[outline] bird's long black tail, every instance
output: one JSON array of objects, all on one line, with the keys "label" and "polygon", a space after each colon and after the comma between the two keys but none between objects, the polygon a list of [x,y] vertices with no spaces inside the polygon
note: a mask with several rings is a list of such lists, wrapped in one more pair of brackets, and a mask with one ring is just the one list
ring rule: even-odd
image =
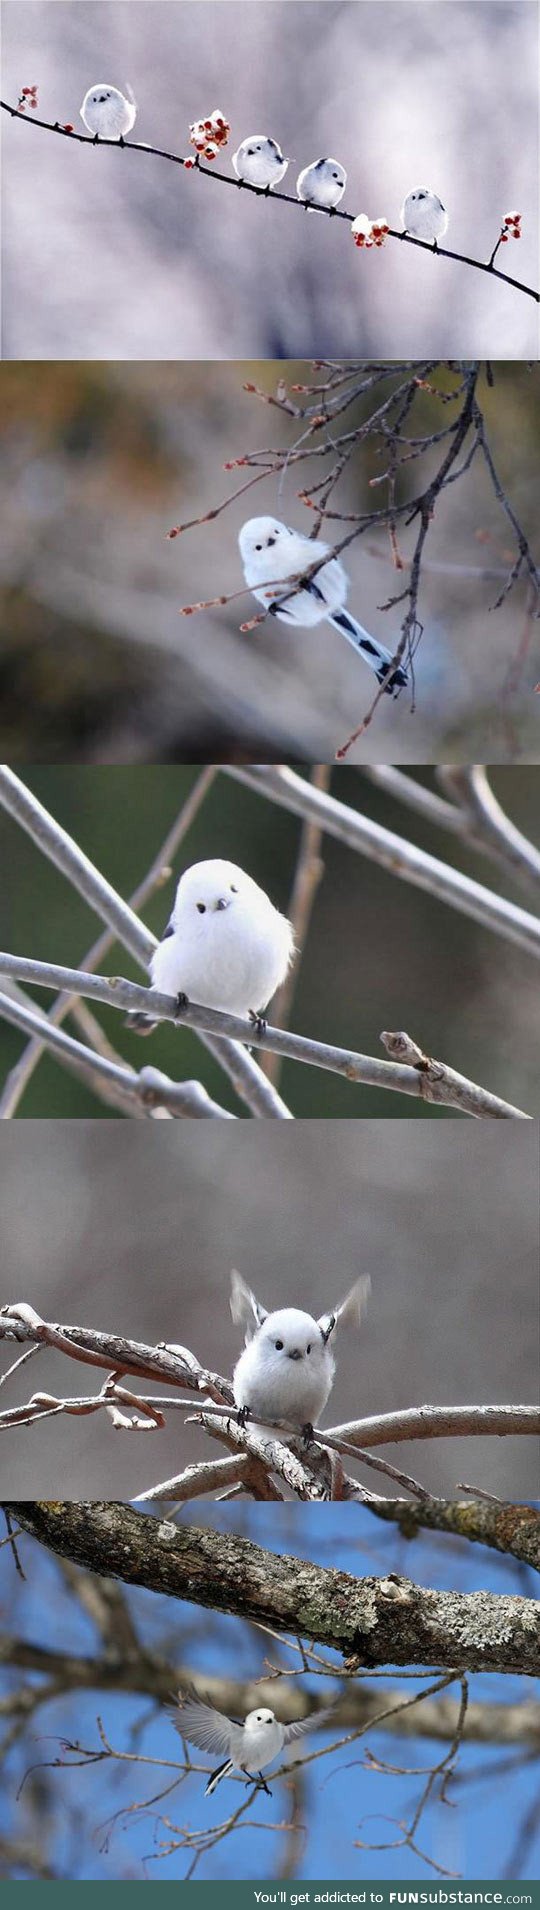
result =
[{"label": "bird's long black tail", "polygon": [[228,1775],[233,1771],[234,1767],[233,1761],[228,1759],[212,1774],[207,1784],[205,1791],[205,1796],[210,1796],[213,1792],[222,1778]]},{"label": "bird's long black tail", "polygon": [[[362,654],[366,662],[376,675],[379,682],[389,694],[396,695],[399,689],[407,686],[409,679],[406,669],[400,664],[391,669],[392,661],[390,652],[367,632],[346,609],[328,615],[328,621],[345,636],[355,649]],[[385,681],[390,675],[390,681]]]}]

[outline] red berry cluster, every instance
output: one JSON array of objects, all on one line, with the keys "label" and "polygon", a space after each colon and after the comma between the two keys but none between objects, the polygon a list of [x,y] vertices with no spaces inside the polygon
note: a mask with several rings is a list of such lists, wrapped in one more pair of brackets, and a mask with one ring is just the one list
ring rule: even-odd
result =
[{"label": "red berry cluster", "polygon": [[227,145],[230,132],[230,126],[220,109],[215,109],[208,117],[195,122],[190,127],[190,141],[198,154],[208,160],[213,160],[217,155],[220,149]]},{"label": "red berry cluster", "polygon": [[383,216],[373,221],[365,214],[359,214],[351,226],[352,236],[357,247],[369,249],[374,246],[381,247],[385,242],[389,229],[388,222]]},{"label": "red berry cluster", "polygon": [[518,240],[521,236],[521,215],[518,211],[504,216],[500,243],[507,242],[510,237]]},{"label": "red berry cluster", "polygon": [[23,87],[19,96],[18,103],[18,111],[25,112],[27,104],[32,109],[37,109],[38,105],[38,90],[36,85],[29,87]]}]

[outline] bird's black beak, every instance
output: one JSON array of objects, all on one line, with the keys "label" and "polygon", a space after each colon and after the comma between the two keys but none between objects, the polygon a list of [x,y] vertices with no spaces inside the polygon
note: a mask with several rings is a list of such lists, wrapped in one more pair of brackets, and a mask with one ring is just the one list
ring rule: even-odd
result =
[{"label": "bird's black beak", "polygon": [[215,906],[217,911],[223,911],[227,909],[229,905],[229,898],[221,897],[217,902]]},{"label": "bird's black beak", "polygon": [[301,1359],[302,1355],[300,1349],[295,1349],[288,1353],[287,1357],[288,1357],[292,1360],[297,1361]]}]

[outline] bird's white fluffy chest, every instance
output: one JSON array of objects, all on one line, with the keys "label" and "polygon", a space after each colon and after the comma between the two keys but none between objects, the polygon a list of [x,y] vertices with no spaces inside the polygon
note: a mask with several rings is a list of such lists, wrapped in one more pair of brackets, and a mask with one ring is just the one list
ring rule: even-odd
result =
[{"label": "bird's white fluffy chest", "polygon": [[244,1728],[244,1738],[245,1754],[243,1758],[243,1768],[251,1774],[255,1774],[275,1759],[281,1750],[283,1739],[283,1729],[276,1720]]},{"label": "bird's white fluffy chest", "polygon": [[271,1360],[267,1355],[262,1359],[259,1338],[256,1334],[241,1353],[233,1374],[233,1387],[235,1402],[239,1407],[247,1406],[252,1416],[262,1422],[285,1419],[298,1426],[317,1422],[330,1392],[335,1366],[331,1351],[320,1343],[311,1365],[309,1355],[298,1361],[288,1358],[284,1353]]},{"label": "bird's white fluffy chest", "polygon": [[177,927],[158,947],[152,960],[151,973],[154,986],[165,993],[185,993],[190,1001],[221,1011],[242,1015],[265,1008],[287,968],[289,926],[269,902],[253,911],[236,903],[225,910],[208,909],[203,916],[192,910],[187,921],[179,919]]}]

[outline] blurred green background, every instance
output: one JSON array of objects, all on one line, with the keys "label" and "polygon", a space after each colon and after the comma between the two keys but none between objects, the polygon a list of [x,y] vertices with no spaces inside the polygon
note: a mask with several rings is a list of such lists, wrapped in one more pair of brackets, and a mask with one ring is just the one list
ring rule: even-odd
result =
[{"label": "blurred green background", "polygon": [[[404,1028],[427,1051],[532,1114],[540,1114],[538,1051],[538,966],[532,957],[446,906],[390,875],[327,836],[323,844],[324,874],[317,893],[306,950],[300,966],[290,1025],[299,1033],[381,1056],[380,1030]],[[126,898],[141,879],[199,772],[194,766],[34,766],[24,774],[28,785]],[[184,843],[173,876],[144,913],[158,936],[166,926],[175,883],[183,867],[204,857],[224,855],[247,869],[268,890],[278,907],[287,911],[299,844],[300,822],[220,770]],[[0,810],[0,862],[4,945],[16,953],[77,966],[99,927],[89,908],[6,813]],[[483,856],[407,811],[373,786],[367,772],[341,768],[332,772],[331,793],[502,893],[534,910],[534,899]],[[426,1110],[419,1102],[384,1091],[374,1091],[291,1061],[284,1063],[280,1086],[295,1115],[446,1118],[444,1110]],[[231,1089],[195,1035],[165,1026],[144,1043],[124,1029],[120,1014],[95,1007],[118,1050],[138,1068],[150,1062],[179,1078],[196,1075],[225,1106],[240,1112]],[[26,1116],[102,1115],[108,1111],[50,1058],[41,1062],[20,1110]],[[492,787],[514,822],[540,845],[540,768],[494,769]],[[24,1038],[0,1022],[0,1078],[22,1050]],[[114,948],[103,965],[105,972],[137,975],[126,952]],[[51,999],[46,990],[35,991],[42,1009]],[[427,768],[421,775],[431,785],[434,774]]]},{"label": "blurred green background", "polygon": [[[242,389],[250,379],[271,396],[283,374],[288,386],[314,379],[309,364],[242,363],[182,364],[3,364],[0,368],[2,553],[0,561],[0,750],[9,762],[285,760],[330,761],[372,701],[373,679],[346,642],[326,626],[294,632],[270,618],[249,635],[238,628],[256,607],[249,596],[183,619],[180,606],[241,590],[243,582],[236,537],[246,515],[270,511],[311,533],[314,515],[298,501],[299,486],[325,475],[329,460],[317,459],[266,477],[214,520],[170,542],[166,530],[207,512],[239,489],[247,473],[222,469],[226,461],[269,445],[285,451],[295,445],[303,426]],[[537,761],[540,747],[540,640],[538,623],[526,615],[526,588],[520,582],[499,608],[490,612],[518,549],[478,454],[467,472],[442,495],[426,541],[419,611],[425,630],[415,661],[416,708],[384,696],[353,761]],[[539,366],[497,364],[493,390],[481,375],[478,390],[498,471],[523,528],[536,548],[540,425]],[[392,649],[403,609],[380,610],[404,583],[392,566],[387,533],[378,527],[347,550],[351,609]],[[382,508],[387,490],[369,488],[383,467],[372,440],[357,446],[333,500],[343,512]],[[412,437],[440,430],[458,413],[422,390],[405,427]],[[397,501],[409,500],[431,478],[442,456],[440,445],[400,468]],[[340,421],[347,430],[365,418],[375,402],[371,395]],[[418,531],[416,524],[398,529],[403,557],[410,560]],[[457,379],[445,367],[436,377],[442,391],[454,389]]]}]

